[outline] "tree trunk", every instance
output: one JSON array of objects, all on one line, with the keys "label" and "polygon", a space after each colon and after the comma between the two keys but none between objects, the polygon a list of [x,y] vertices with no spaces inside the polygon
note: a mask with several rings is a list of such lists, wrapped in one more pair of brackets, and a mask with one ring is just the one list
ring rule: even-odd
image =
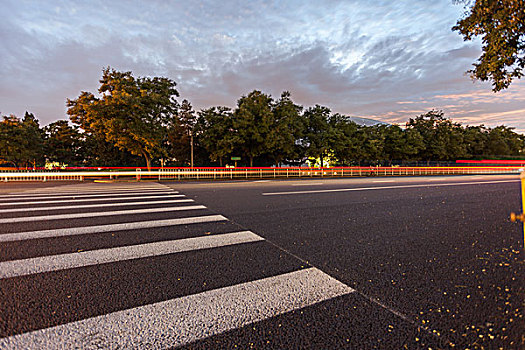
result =
[{"label": "tree trunk", "polygon": [[253,156],[250,156],[250,167],[253,167]]},{"label": "tree trunk", "polygon": [[320,167],[323,168],[323,153],[321,153],[320,156]]},{"label": "tree trunk", "polygon": [[222,157],[219,157],[219,162],[221,168],[223,166],[223,162]]},{"label": "tree trunk", "polygon": [[143,155],[146,161],[146,164],[148,171],[151,171],[151,159],[147,153],[145,152],[143,152]]}]

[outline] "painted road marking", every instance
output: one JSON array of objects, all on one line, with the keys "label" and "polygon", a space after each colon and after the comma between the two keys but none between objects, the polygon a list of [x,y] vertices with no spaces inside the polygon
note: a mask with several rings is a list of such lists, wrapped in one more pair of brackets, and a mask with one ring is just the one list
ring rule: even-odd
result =
[{"label": "painted road marking", "polygon": [[[167,188],[168,186],[163,185],[159,184],[153,185],[144,185],[140,184],[132,185],[103,184],[83,184],[81,185],[67,185],[61,186],[40,188],[36,189],[37,191],[44,192],[60,190],[67,190],[71,189],[75,190],[80,189],[100,189],[104,188],[119,189],[134,189],[141,188],[146,189]],[[32,191],[30,189],[26,191]]]},{"label": "painted road marking", "polygon": [[57,220],[64,219],[70,219],[105,216],[124,215],[136,214],[155,213],[176,211],[191,210],[206,209],[206,207],[202,205],[196,205],[194,206],[171,207],[163,208],[153,208],[147,209],[127,210],[114,211],[100,212],[80,213],[68,214],[64,214],[41,216],[26,217],[6,218],[0,219],[0,224],[24,222]]},{"label": "painted road marking", "polygon": [[309,306],[330,299],[352,293],[353,289],[315,268],[309,268],[293,272],[169,300],[103,315],[44,329],[0,339],[0,349],[69,349],[78,348],[85,349],[94,347],[110,349],[123,348],[170,348],[186,344],[256,322]]},{"label": "painted road marking", "polygon": [[2,195],[2,198],[36,197],[53,197],[70,195],[98,195],[101,193],[112,193],[115,195],[125,194],[130,193],[134,193],[138,194],[143,193],[149,193],[176,192],[172,189],[166,188],[159,188],[157,189],[150,189],[146,190],[138,189],[126,190],[118,191],[114,191],[110,189],[98,191],[66,191],[62,192],[60,191],[56,191],[48,193],[35,192],[35,193],[16,194]]},{"label": "painted road marking", "polygon": [[177,194],[171,194],[171,192],[165,195],[147,196],[136,196],[120,198],[99,198],[91,199],[93,198],[83,199],[79,199],[63,200],[63,199],[44,201],[39,201],[17,202],[12,202],[0,203],[0,206],[8,206],[29,205],[42,204],[65,203],[72,203],[96,201],[126,200],[145,199],[151,199],[174,198],[178,198],[185,197],[185,195]]},{"label": "painted road marking", "polygon": [[[79,198],[94,197],[98,197],[131,196],[136,196],[142,194],[149,195],[153,193],[147,192],[138,192],[136,193],[118,193],[96,194],[77,194],[73,193],[68,195],[48,195],[50,194],[42,195],[38,195],[38,197],[43,196],[54,199],[57,198]],[[175,194],[179,193],[178,191],[168,190],[166,191],[162,191],[154,192],[155,194],[164,195],[171,194]],[[23,195],[29,198],[15,198],[9,199],[10,201],[15,200],[19,201],[24,200],[32,199],[36,196]],[[11,202],[2,201],[2,203],[9,203]],[[2,198],[6,198],[3,195]]]},{"label": "painted road marking", "polygon": [[161,204],[182,203],[193,202],[193,199],[172,199],[170,200],[153,201],[137,202],[129,202],[107,203],[94,204],[80,205],[76,205],[45,207],[21,208],[0,210],[0,214],[17,212],[36,211],[66,210],[71,209],[77,209],[94,208],[103,207],[124,206],[128,206]]},{"label": "painted road marking", "polygon": [[226,246],[265,240],[263,238],[249,231],[238,232],[166,241],[112,248],[56,255],[46,256],[10,261],[0,262],[0,279],[68,269],[121,261],[178,253],[182,252]]},{"label": "painted road marking", "polygon": [[303,191],[272,192],[262,193],[263,196],[280,195],[310,194],[320,193],[343,192],[355,191],[378,190],[388,189],[411,188],[431,187],[454,186],[464,185],[483,184],[489,184],[504,183],[517,182],[520,180],[500,180],[502,181],[478,182],[449,183],[441,184],[428,184],[408,185],[390,186],[372,187],[354,188],[332,189],[313,190]]},{"label": "painted road marking", "polygon": [[39,189],[35,192],[43,192],[41,193],[60,191],[69,191],[86,190],[91,191],[112,189],[110,190],[116,190],[139,189],[154,189],[169,188],[166,186],[123,186],[101,185],[93,185],[91,186],[68,186],[54,187],[50,187]]},{"label": "painted road marking", "polygon": [[304,186],[319,185],[323,185],[323,183],[321,182],[313,182],[311,183],[300,183],[292,184],[292,186]]},{"label": "painted road marking", "polygon": [[91,234],[129,230],[182,225],[221,221],[225,221],[229,219],[221,215],[210,215],[208,216],[203,216],[172,219],[147,221],[104,225],[79,227],[47,230],[22,232],[6,234],[0,234],[0,242],[8,242],[44,238],[70,236],[74,235]]},{"label": "painted road marking", "polygon": [[166,189],[170,188],[166,186],[144,187],[139,186],[125,187],[101,186],[94,185],[96,186],[89,186],[67,187],[52,187],[40,189],[36,189],[24,191],[24,193],[50,193],[61,192],[84,191],[102,191],[113,190],[117,191],[136,190],[151,190]]}]

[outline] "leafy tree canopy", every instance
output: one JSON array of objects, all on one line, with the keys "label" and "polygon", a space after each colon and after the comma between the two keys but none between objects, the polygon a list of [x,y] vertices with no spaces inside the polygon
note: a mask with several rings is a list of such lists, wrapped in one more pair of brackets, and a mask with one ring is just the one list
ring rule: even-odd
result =
[{"label": "leafy tree canopy", "polygon": [[[452,29],[459,32],[465,40],[471,40],[475,37],[481,36],[483,53],[469,72],[473,78],[485,81],[490,80],[492,84],[494,93],[509,87],[513,79],[522,77],[525,66],[525,0],[475,0],[466,17],[458,21]],[[470,4],[470,1],[458,1]]]},{"label": "leafy tree canopy", "polygon": [[419,155],[422,160],[439,160],[443,161],[457,159],[467,156],[466,148],[463,137],[463,130],[460,124],[454,123],[449,119],[445,117],[442,111],[433,110],[425,114],[409,120],[407,124],[407,129],[412,129],[420,133],[423,139],[423,146]]},{"label": "leafy tree canopy", "polygon": [[25,164],[26,166],[31,165],[35,167],[37,163],[42,163],[43,159],[43,136],[38,121],[32,113],[26,112],[22,120],[13,115],[9,116],[4,116],[0,124],[0,160],[14,165],[17,169],[21,166]]},{"label": "leafy tree canopy", "polygon": [[336,137],[337,130],[333,127],[333,123],[330,123],[331,115],[331,111],[328,107],[316,105],[307,109],[304,113],[305,125],[306,125],[305,134],[305,139],[307,146],[306,155],[315,158],[320,158],[321,166],[323,166],[323,160],[325,155],[332,147],[332,145]]},{"label": "leafy tree canopy", "polygon": [[122,150],[126,150],[135,155],[143,155],[149,169],[151,166],[151,159],[156,156],[165,155],[166,151],[162,146],[166,133],[167,127],[176,116],[178,104],[175,98],[179,96],[175,82],[167,78],[157,77],[133,77],[131,72],[120,72],[108,67],[104,70],[100,81],[99,96],[83,91],[76,100],[67,100],[68,114],[72,122],[79,125],[87,132],[105,136],[105,140]]},{"label": "leafy tree canopy", "polygon": [[219,160],[220,165],[223,166],[223,159],[232,153],[234,146],[234,141],[233,136],[234,132],[233,127],[233,111],[227,107],[218,106],[202,110],[198,113],[199,117],[196,123],[194,130],[198,143],[209,153],[209,158],[213,161]]},{"label": "leafy tree canopy", "polygon": [[246,96],[242,96],[238,101],[236,109],[233,116],[234,142],[241,152],[249,158],[250,162],[250,166],[252,166],[254,157],[260,156],[275,145],[276,140],[271,132],[271,130],[274,125],[274,115],[272,111],[273,100],[270,95],[265,94],[260,91],[254,90]]},{"label": "leafy tree canopy", "polygon": [[44,127],[43,131],[45,135],[44,148],[46,158],[51,161],[57,161],[61,163],[65,163],[70,166],[79,164],[82,160],[82,156],[80,153],[83,142],[82,135],[78,132],[78,127],[70,126],[67,120],[59,120]]},{"label": "leafy tree canopy", "polygon": [[174,118],[168,127],[167,144],[166,148],[170,156],[174,158],[177,163],[188,164],[190,161],[190,157],[191,151],[190,151],[193,134],[196,122],[196,115],[189,101],[183,100],[181,104],[176,118]]},{"label": "leafy tree canopy", "polygon": [[274,120],[274,124],[271,130],[271,138],[274,142],[273,147],[267,152],[277,165],[284,159],[295,159],[302,158],[304,151],[302,147],[298,142],[304,135],[305,124],[301,114],[302,107],[294,103],[291,99],[291,95],[287,90],[281,94],[281,98],[272,105],[272,111]]}]

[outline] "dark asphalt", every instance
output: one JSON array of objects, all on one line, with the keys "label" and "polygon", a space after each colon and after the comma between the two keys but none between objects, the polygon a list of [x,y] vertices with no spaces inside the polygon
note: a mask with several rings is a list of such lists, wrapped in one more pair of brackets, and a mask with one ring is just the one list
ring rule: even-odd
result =
[{"label": "dark asphalt", "polygon": [[234,330],[226,333],[184,346],[183,349],[313,349],[432,349],[448,348],[447,343],[427,332],[420,330],[386,310],[377,306],[359,295],[351,294],[336,298],[299,310]]},{"label": "dark asphalt", "polygon": [[[290,272],[313,266],[353,288],[356,292],[264,320],[186,345],[188,349],[260,348],[359,349],[441,349],[448,348],[525,349],[524,328],[525,275],[522,226],[509,221],[509,213],[520,211],[520,188],[517,176],[460,176],[456,177],[320,179],[267,181],[205,182],[163,182],[196,202],[190,203],[92,208],[3,213],[2,209],[44,207],[57,204],[0,206],[0,219],[4,218],[193,205],[204,204],[208,209],[175,212],[42,221],[5,224],[0,227],[0,234],[7,233],[219,214],[228,217],[228,221],[9,242],[0,242],[0,262],[21,259],[140,244],[247,230],[263,237],[264,241],[123,261],[4,279],[0,279],[0,338],[105,314]],[[33,184],[18,185],[1,183],[0,193],[18,193],[32,189]],[[353,191],[280,195],[262,195],[280,192],[360,188]],[[102,201],[84,201],[80,204],[156,201],[152,199],[126,200],[126,196]],[[443,184],[488,182],[436,187]],[[65,183],[46,183],[60,189]],[[35,191],[43,190],[42,184],[34,184]],[[404,186],[400,188],[370,189],[368,188]],[[13,203],[22,200],[12,197]]]},{"label": "dark asphalt", "polygon": [[301,262],[275,248],[265,241],[212,249],[207,249],[178,254],[132,260],[8,279],[2,280],[2,297],[0,303],[0,314],[7,316],[0,331],[0,337],[11,335],[117,311],[166,300],[293,271],[301,268]]},{"label": "dark asphalt", "polygon": [[[415,327],[419,327],[460,348],[515,349],[525,348],[524,328],[525,277],[522,227],[509,221],[510,212],[520,211],[520,186],[517,177],[494,176],[494,177],[397,178],[394,182],[383,183],[374,181],[392,181],[391,178],[354,179],[323,179],[211,184],[199,183],[185,183],[172,185],[192,198],[223,214],[236,223],[257,233],[269,241],[354,288],[364,297],[375,300],[386,308],[403,315]],[[428,187],[287,195],[263,196],[262,193],[326,189],[393,186],[428,183]],[[435,187],[431,184],[460,182],[503,181],[510,179],[514,182]],[[394,341],[391,346],[377,342],[377,348],[399,348]],[[347,327],[349,338],[363,331]],[[221,337],[218,344],[235,343]],[[330,338],[330,332],[326,332],[323,337]],[[321,184],[308,185],[308,181]]]},{"label": "dark asphalt", "polygon": [[0,243],[2,248],[0,251],[0,261],[4,261],[42,256],[53,255],[98,249],[128,246],[147,243],[186,238],[198,237],[212,233],[216,234],[234,232],[239,231],[239,227],[228,221],[223,222],[203,223],[196,225],[182,225],[176,229],[172,227],[160,227],[150,228],[146,230],[129,230],[82,235],[47,238],[36,239],[23,241],[5,242]]}]

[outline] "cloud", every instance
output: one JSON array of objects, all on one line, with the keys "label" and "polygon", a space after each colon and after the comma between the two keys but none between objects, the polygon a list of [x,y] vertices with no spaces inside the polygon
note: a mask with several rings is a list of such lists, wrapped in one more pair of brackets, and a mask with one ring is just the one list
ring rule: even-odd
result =
[{"label": "cloud", "polygon": [[408,1],[294,1],[280,2],[253,0],[169,2],[161,0],[141,1],[56,1],[52,7],[44,1],[3,1],[4,18],[0,23],[0,40],[4,49],[0,59],[0,112],[22,115],[25,110],[33,111],[45,124],[65,116],[65,99],[77,97],[81,90],[96,91],[102,68],[108,65],[120,70],[130,70],[138,76],[166,76],[177,81],[181,96],[190,100],[197,109],[216,105],[234,105],[239,97],[254,89],[259,89],[278,97],[283,90],[290,90],[296,102],[307,106],[319,103],[331,107],[334,112],[399,122],[434,108],[441,109],[457,120],[472,123],[508,124],[525,131],[520,113],[524,102],[524,84],[518,81],[507,91],[494,95],[486,83],[472,83],[465,73],[480,54],[480,43],[464,43],[460,36],[449,30],[464,9],[449,2],[426,2],[417,6]]}]

